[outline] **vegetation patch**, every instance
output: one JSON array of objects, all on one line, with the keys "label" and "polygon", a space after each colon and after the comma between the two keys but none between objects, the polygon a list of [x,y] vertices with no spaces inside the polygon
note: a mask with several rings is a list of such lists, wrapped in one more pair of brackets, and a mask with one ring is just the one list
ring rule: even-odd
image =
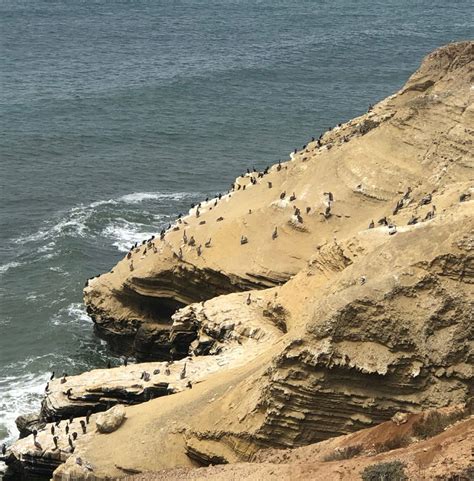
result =
[{"label": "vegetation patch", "polygon": [[361,474],[363,481],[406,481],[409,479],[405,473],[405,469],[406,465],[397,459],[396,461],[375,464],[373,465],[367,466]]},{"label": "vegetation patch", "polygon": [[343,448],[338,448],[332,453],[324,457],[322,461],[330,461],[350,459],[357,456],[363,451],[363,447],[361,444],[357,444]]}]

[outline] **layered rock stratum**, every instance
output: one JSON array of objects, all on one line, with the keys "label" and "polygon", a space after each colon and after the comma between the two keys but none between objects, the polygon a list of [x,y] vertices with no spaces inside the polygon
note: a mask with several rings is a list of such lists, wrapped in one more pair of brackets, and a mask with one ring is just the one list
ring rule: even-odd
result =
[{"label": "layered rock stratum", "polygon": [[[411,413],[464,404],[472,397],[473,358],[474,224],[474,128],[473,91],[474,42],[462,42],[442,47],[426,57],[401,90],[371,108],[368,113],[336,127],[291,155],[289,161],[236,178],[229,193],[195,206],[164,233],[135,248],[109,272],[88,281],[83,298],[100,334],[147,364],[98,371],[52,384],[43,404],[43,419],[50,422],[101,410],[115,403],[128,404],[125,423],[110,435],[88,430],[54,472],[54,479],[111,479],[168,468],[191,467],[252,461],[262,449],[296,448],[342,436],[388,421],[397,412]],[[359,479],[350,469],[338,479]],[[259,479],[274,479],[267,471]],[[18,441],[31,447],[31,438]]]}]

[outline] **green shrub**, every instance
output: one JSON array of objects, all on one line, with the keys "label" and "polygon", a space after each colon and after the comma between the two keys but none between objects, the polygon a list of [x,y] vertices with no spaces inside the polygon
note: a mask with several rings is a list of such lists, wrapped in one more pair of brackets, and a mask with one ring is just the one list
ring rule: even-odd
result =
[{"label": "green shrub", "polygon": [[406,481],[409,479],[405,473],[404,469],[406,465],[400,461],[396,460],[396,461],[375,464],[370,466],[367,466],[362,473],[362,477],[363,481]]}]

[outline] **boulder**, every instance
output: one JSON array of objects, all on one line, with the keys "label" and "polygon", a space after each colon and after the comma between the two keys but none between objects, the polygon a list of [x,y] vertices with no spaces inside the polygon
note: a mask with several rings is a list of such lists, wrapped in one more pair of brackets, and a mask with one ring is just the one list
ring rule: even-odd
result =
[{"label": "boulder", "polygon": [[116,405],[110,409],[105,412],[101,414],[97,417],[96,424],[97,428],[100,433],[110,433],[116,431],[122,424],[125,418],[125,407],[122,405]]}]

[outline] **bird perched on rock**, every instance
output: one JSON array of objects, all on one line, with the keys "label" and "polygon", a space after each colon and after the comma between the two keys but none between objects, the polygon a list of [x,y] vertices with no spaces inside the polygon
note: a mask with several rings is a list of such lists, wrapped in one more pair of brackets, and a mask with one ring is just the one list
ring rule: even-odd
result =
[{"label": "bird perched on rock", "polygon": [[469,193],[462,193],[459,198],[459,201],[462,202],[468,201],[471,197],[471,194]]},{"label": "bird perched on rock", "polygon": [[182,370],[180,374],[180,379],[184,379],[186,376],[186,362],[185,362]]},{"label": "bird perched on rock", "polygon": [[73,432],[72,435],[72,439],[75,441],[76,440],[78,436],[77,432]]},{"label": "bird perched on rock", "polygon": [[201,256],[202,252],[202,247],[200,244],[197,248],[197,255],[200,256]]},{"label": "bird perched on rock", "polygon": [[107,368],[110,369],[112,367],[110,359],[107,363]]},{"label": "bird perched on rock", "polygon": [[388,223],[387,219],[388,218],[384,217],[378,220],[378,222],[379,225],[386,225],[387,227]]},{"label": "bird perched on rock", "polygon": [[63,384],[67,382],[67,374],[65,373],[63,373],[63,377],[61,379],[60,383]]},{"label": "bird perched on rock", "polygon": [[183,258],[183,252],[181,247],[180,247],[178,252],[178,256],[177,256],[179,260],[182,260]]},{"label": "bird perched on rock", "polygon": [[409,220],[408,219],[407,225],[412,225],[417,224],[419,219],[415,216],[413,214]]},{"label": "bird perched on rock", "polygon": [[268,181],[267,184],[268,184],[268,188],[272,188],[272,182]]},{"label": "bird perched on rock", "polygon": [[50,377],[50,381],[52,381],[53,380],[55,376],[55,372],[53,371]]},{"label": "bird perched on rock", "polygon": [[431,194],[427,194],[421,199],[419,204],[422,205],[426,205],[430,203],[431,203],[432,199],[432,195]]},{"label": "bird perched on rock", "polygon": [[169,376],[170,374],[170,369],[167,367],[165,370],[165,375]]},{"label": "bird perched on rock", "polygon": [[424,219],[424,221],[430,220],[434,218],[436,212],[436,208],[435,205],[433,205],[431,210],[427,213]]},{"label": "bird perched on rock", "polygon": [[34,441],[34,445],[36,449],[42,450],[42,446],[37,440],[35,436]]},{"label": "bird perched on rock", "polygon": [[135,270],[134,269],[133,261],[131,261],[129,265],[129,270],[131,271]]},{"label": "bird perched on rock", "polygon": [[278,237],[278,233],[277,228],[276,226],[272,234],[272,240],[274,240]]},{"label": "bird perched on rock", "polygon": [[53,424],[51,427],[51,435],[53,435],[54,437],[55,433],[55,427]]},{"label": "bird perched on rock", "polygon": [[188,381],[186,385],[187,388],[192,389],[192,382],[190,381]]},{"label": "bird perched on rock", "polygon": [[125,357],[123,363],[124,361],[124,363],[125,368],[128,364],[128,359],[129,358]]},{"label": "bird perched on rock", "polygon": [[86,424],[89,424],[91,413],[92,415],[92,411],[90,410],[88,410],[86,414],[86,419],[85,417]]},{"label": "bird perched on rock", "polygon": [[224,219],[222,216],[218,218],[215,220],[218,222],[225,220]]},{"label": "bird perched on rock", "polygon": [[70,425],[66,424],[65,429],[65,434],[67,435],[69,432],[69,426]]},{"label": "bird perched on rock", "polygon": [[153,372],[153,374],[156,375],[160,374],[160,372],[161,372],[159,368],[155,369]]},{"label": "bird perched on rock", "polygon": [[82,429],[83,434],[86,434],[87,430],[86,424],[84,420],[80,420],[80,424]]},{"label": "bird perched on rock", "polygon": [[195,246],[196,242],[193,236],[191,236],[191,238],[189,240],[188,245],[192,247]]},{"label": "bird perched on rock", "polygon": [[240,240],[240,244],[243,245],[248,243],[248,238],[246,236],[242,235]]},{"label": "bird perched on rock", "polygon": [[211,246],[211,238],[209,238],[209,240],[205,243],[205,247],[208,248],[212,247]]},{"label": "bird perched on rock", "polygon": [[68,443],[71,448],[72,448],[74,447],[73,442],[70,436],[68,436]]},{"label": "bird perched on rock", "polygon": [[5,443],[2,444],[2,449],[1,451],[3,456],[7,455],[6,454],[7,448]]},{"label": "bird perched on rock", "polygon": [[284,199],[286,195],[286,191],[282,192],[280,195],[280,199],[282,200]]},{"label": "bird perched on rock", "polygon": [[327,195],[329,202],[333,202],[334,201],[334,197],[332,193],[333,192],[324,192],[324,195]]},{"label": "bird perched on rock", "polygon": [[294,192],[293,193],[290,197],[289,200],[292,201],[296,200],[296,196]]},{"label": "bird perched on rock", "polygon": [[307,206],[309,207],[306,207],[306,214],[309,214],[310,210],[311,212],[311,207]]},{"label": "bird perched on rock", "polygon": [[369,224],[368,229],[373,229],[375,226],[374,222],[372,219],[371,222]]},{"label": "bird perched on rock", "polygon": [[45,392],[47,393],[49,390],[49,383],[48,381],[45,387]]},{"label": "bird perched on rock", "polygon": [[56,450],[57,448],[58,450],[58,438],[59,440],[58,436],[54,436],[53,438],[53,442]]},{"label": "bird perched on rock", "polygon": [[247,298],[246,300],[246,304],[249,305],[251,304],[251,294],[249,293]]}]

